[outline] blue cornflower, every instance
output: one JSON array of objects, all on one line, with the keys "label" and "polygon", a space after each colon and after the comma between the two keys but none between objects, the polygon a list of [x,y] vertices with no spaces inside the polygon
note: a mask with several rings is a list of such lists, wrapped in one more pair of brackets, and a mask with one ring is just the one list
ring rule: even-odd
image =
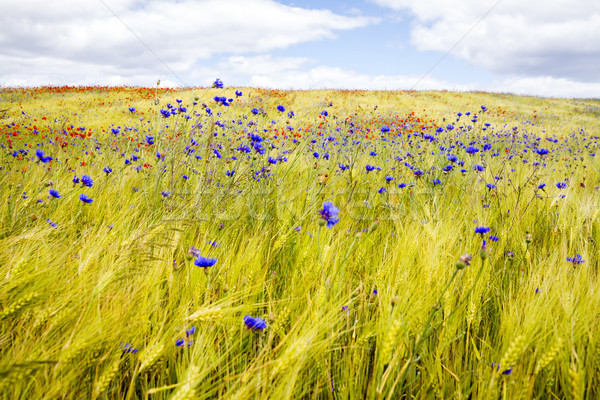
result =
[{"label": "blue cornflower", "polygon": [[196,266],[206,268],[206,267],[210,267],[215,265],[217,261],[217,259],[209,258],[201,256],[199,256],[195,259],[194,263]]},{"label": "blue cornflower", "polygon": [[56,228],[57,228],[57,224],[52,221],[49,219],[46,220],[46,221],[51,227]]},{"label": "blue cornflower", "polygon": [[490,240],[495,242],[499,240],[499,237],[498,237],[494,235],[491,235],[487,238]]},{"label": "blue cornflower", "polygon": [[153,145],[154,143],[154,137],[149,135],[148,134],[145,138],[147,144],[149,145]]},{"label": "blue cornflower", "polygon": [[222,81],[218,78],[213,82],[212,86],[213,88],[222,89],[223,89],[224,85]]},{"label": "blue cornflower", "polygon": [[313,156],[318,159],[320,156],[318,152],[315,152],[314,151]]},{"label": "blue cornflower", "polygon": [[380,130],[382,134],[385,134],[390,132],[390,128],[387,126],[382,126]]},{"label": "blue cornflower", "polygon": [[75,175],[72,181],[73,181],[74,184],[76,184],[80,182],[80,179],[76,176],[78,175]]},{"label": "blue cornflower", "polygon": [[36,155],[42,163],[47,163],[53,159],[52,157],[46,156],[45,156],[43,151],[41,149],[37,149],[36,151]]},{"label": "blue cornflower", "polygon": [[50,189],[49,192],[50,195],[54,198],[60,198],[61,196],[58,191],[54,189]]},{"label": "blue cornflower", "polygon": [[483,172],[485,168],[481,165],[475,165],[474,164],[473,169],[479,172]]},{"label": "blue cornflower", "polygon": [[226,172],[226,176],[233,177],[234,173],[235,175],[235,170],[227,170]]},{"label": "blue cornflower", "polygon": [[327,223],[327,227],[331,229],[335,224],[339,222],[340,219],[338,215],[339,209],[330,202],[325,202],[323,205],[323,209],[319,211],[323,220]]},{"label": "blue cornflower", "polygon": [[285,112],[285,107],[281,105],[278,105],[277,108],[277,110],[281,112]]},{"label": "blue cornflower", "polygon": [[89,203],[93,202],[93,199],[89,198],[86,194],[81,194],[79,197],[81,201],[82,201],[89,204]]},{"label": "blue cornflower", "polygon": [[487,186],[486,187],[491,190],[496,188],[497,187],[493,184],[489,183],[485,185]]},{"label": "blue cornflower", "polygon": [[126,343],[122,348],[123,353],[136,353],[139,351],[137,350],[139,349],[135,348],[128,343]]},{"label": "blue cornflower", "polygon": [[386,182],[390,182],[395,179],[395,178],[391,176],[386,176],[388,177],[385,177]]},{"label": "blue cornflower", "polygon": [[328,112],[325,110],[323,110],[320,115],[324,117],[327,117],[328,116]]},{"label": "blue cornflower", "polygon": [[244,94],[240,91],[235,91],[236,98],[237,97],[243,96],[241,95]]},{"label": "blue cornflower", "polygon": [[378,193],[383,194],[383,193],[387,193],[387,189],[385,187],[381,187],[378,191]]},{"label": "blue cornflower", "polygon": [[254,331],[260,331],[264,330],[267,326],[267,325],[264,319],[257,317],[253,317],[249,315],[247,315],[243,317],[244,324],[250,329]]},{"label": "blue cornflower", "polygon": [[136,110],[134,107],[129,107],[129,112],[134,113]]},{"label": "blue cornflower", "polygon": [[540,148],[536,150],[536,153],[540,155],[546,155],[550,152],[546,149]]},{"label": "blue cornflower", "polygon": [[440,180],[436,178],[437,179],[433,179],[432,182],[434,186],[437,185],[441,185],[441,181]]},{"label": "blue cornflower", "polygon": [[565,189],[567,186],[568,185],[564,182],[559,182],[555,184],[558,189]]},{"label": "blue cornflower", "polygon": [[81,179],[81,182],[84,186],[88,187],[92,187],[93,185],[93,181],[91,177],[87,175],[83,175]]},{"label": "blue cornflower", "polygon": [[170,197],[171,192],[170,194],[170,192],[162,191],[161,190],[161,195],[166,198]]},{"label": "blue cornflower", "polygon": [[577,253],[576,257],[567,257],[567,260],[575,265],[577,265],[585,262],[585,260],[583,260],[581,255]]},{"label": "blue cornflower", "polygon": [[108,167],[105,167],[103,170],[107,175],[111,173],[113,171],[112,168]]},{"label": "blue cornflower", "polygon": [[405,183],[401,183],[397,186],[402,189],[402,188],[406,187],[406,184]]},{"label": "blue cornflower", "polygon": [[475,233],[478,233],[482,235],[482,236],[487,233],[491,231],[491,228],[489,227],[476,227],[475,229]]}]

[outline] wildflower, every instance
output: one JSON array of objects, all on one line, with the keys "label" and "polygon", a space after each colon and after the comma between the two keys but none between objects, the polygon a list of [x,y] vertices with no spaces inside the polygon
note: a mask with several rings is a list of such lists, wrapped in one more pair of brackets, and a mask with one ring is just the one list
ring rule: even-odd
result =
[{"label": "wildflower", "polygon": [[285,107],[281,105],[278,105],[277,108],[277,110],[283,113],[284,111],[285,113]]},{"label": "wildflower", "polygon": [[243,93],[241,91],[237,91],[236,89],[235,93],[236,97],[241,97]]},{"label": "wildflower", "polygon": [[56,228],[57,228],[57,224],[53,222],[49,219],[46,220],[46,221],[51,227]]},{"label": "wildflower", "polygon": [[296,227],[293,229],[297,232],[298,232],[303,228],[300,226]]},{"label": "wildflower", "polygon": [[215,265],[217,261],[217,259],[210,258],[204,257],[199,255],[194,262],[196,266],[205,268],[210,267]]},{"label": "wildflower", "polygon": [[378,191],[378,193],[382,194],[387,193],[387,189],[385,187],[381,187]]},{"label": "wildflower", "polygon": [[478,233],[482,235],[482,236],[487,233],[490,232],[491,228],[487,227],[476,227],[475,229],[475,233]]},{"label": "wildflower", "polygon": [[123,353],[136,353],[139,351],[137,350],[139,349],[135,348],[128,343],[126,343],[122,348]]},{"label": "wildflower", "polygon": [[49,192],[50,195],[54,198],[60,198],[61,196],[58,191],[54,189],[50,189]]},{"label": "wildflower", "polygon": [[485,185],[487,186],[486,187],[490,190],[494,189],[497,187],[493,184],[489,183]]},{"label": "wildflower", "polygon": [[218,78],[213,82],[212,87],[212,88],[223,89],[224,85],[222,81]]},{"label": "wildflower", "polygon": [[484,260],[489,257],[489,252],[486,245],[486,240],[483,240],[482,246],[480,250],[480,257]]},{"label": "wildflower", "polygon": [[495,242],[499,240],[499,238],[497,236],[491,235],[487,238],[490,240]]},{"label": "wildflower", "polygon": [[84,186],[88,187],[92,187],[93,185],[93,181],[91,177],[87,175],[83,175],[81,179],[81,182]]},{"label": "wildflower", "polygon": [[192,258],[196,258],[200,256],[200,250],[192,246],[189,250],[188,253],[188,257],[191,261]]},{"label": "wildflower", "polygon": [[575,265],[581,264],[585,262],[585,260],[583,260],[581,255],[577,253],[576,257],[567,257],[567,260]]},{"label": "wildflower", "polygon": [[134,107],[129,107],[129,112],[134,113],[136,110]]},{"label": "wildflower", "polygon": [[264,319],[257,317],[253,317],[249,315],[247,315],[243,317],[244,324],[250,329],[254,331],[260,331],[264,330],[267,326],[267,325]]},{"label": "wildflower", "polygon": [[566,182],[558,182],[557,184],[556,182],[556,187],[559,189],[565,189],[567,186]]},{"label": "wildflower", "polygon": [[111,173],[113,171],[112,168],[108,167],[105,167],[103,170],[106,174],[107,175]]},{"label": "wildflower", "polygon": [[79,197],[81,201],[82,201],[89,204],[89,203],[93,202],[93,199],[90,198],[86,195],[85,194],[81,194]]},{"label": "wildflower", "polygon": [[339,209],[330,202],[325,202],[323,205],[323,209],[319,211],[322,217],[322,221],[326,222],[328,228],[332,228],[335,224],[339,222],[340,219],[338,215]]},{"label": "wildflower", "polygon": [[42,163],[47,163],[53,159],[52,157],[46,156],[45,156],[43,151],[41,149],[37,149],[36,151],[36,155]]},{"label": "wildflower", "polygon": [[165,198],[169,198],[171,193],[170,192],[162,191],[161,190],[161,195]]},{"label": "wildflower", "polygon": [[470,254],[463,254],[456,263],[455,265],[458,270],[463,269],[468,266],[469,266],[472,260],[472,255]]},{"label": "wildflower", "polygon": [[78,175],[75,175],[72,181],[73,181],[74,184],[76,184],[80,182],[80,179],[76,176]]}]

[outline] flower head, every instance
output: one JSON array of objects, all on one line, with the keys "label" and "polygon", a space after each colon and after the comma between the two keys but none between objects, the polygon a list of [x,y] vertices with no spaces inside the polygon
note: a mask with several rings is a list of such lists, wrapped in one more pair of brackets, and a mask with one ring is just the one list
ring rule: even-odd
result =
[{"label": "flower head", "polygon": [[52,157],[46,156],[45,156],[43,151],[41,149],[37,149],[36,151],[36,155],[42,163],[47,163],[53,159]]},{"label": "flower head", "polygon": [[583,260],[581,255],[577,253],[576,257],[567,257],[567,260],[575,265],[581,264],[585,262],[585,260]]},{"label": "flower head", "polygon": [[93,202],[93,199],[89,198],[86,194],[81,194],[79,197],[82,202],[90,204],[89,203]]},{"label": "flower head", "polygon": [[264,330],[267,326],[267,325],[264,319],[257,317],[253,317],[249,315],[245,315],[243,319],[245,325],[250,329],[254,331],[260,331]]},{"label": "flower head", "polygon": [[93,186],[93,181],[91,177],[87,175],[83,175],[81,178],[81,182],[84,186],[91,187]]},{"label": "flower head", "polygon": [[60,198],[61,196],[58,191],[54,189],[50,189],[49,192],[50,195],[54,198]]},{"label": "flower head", "polygon": [[475,229],[475,233],[478,233],[482,235],[482,236],[487,233],[490,232],[491,228],[487,227],[476,227]]},{"label": "flower head", "polygon": [[204,267],[202,268],[210,267],[215,265],[217,261],[217,259],[204,257],[199,255],[194,262],[195,265],[199,267]]},{"label": "flower head", "polygon": [[327,223],[327,227],[331,229],[335,224],[339,222],[340,219],[338,215],[339,209],[330,202],[325,202],[323,205],[323,209],[319,211],[323,220]]},{"label": "flower head", "polygon": [[472,255],[470,254],[463,254],[456,263],[456,268],[459,269],[463,269],[468,266],[469,266],[472,260]]},{"label": "flower head", "polygon": [[218,78],[213,82],[212,86],[213,88],[222,89],[223,89],[224,85],[222,81]]}]

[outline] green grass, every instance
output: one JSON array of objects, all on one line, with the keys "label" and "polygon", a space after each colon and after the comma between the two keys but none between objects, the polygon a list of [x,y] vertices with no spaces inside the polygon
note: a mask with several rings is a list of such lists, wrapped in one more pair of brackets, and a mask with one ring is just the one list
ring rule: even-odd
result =
[{"label": "green grass", "polygon": [[[594,101],[530,98],[502,94],[433,92],[289,92],[248,89],[228,107],[218,107],[211,98],[217,95],[232,97],[235,89],[170,91],[119,88],[7,90],[3,90],[0,166],[0,398],[149,398],[305,399],[486,398],[595,398],[600,396],[600,294],[598,288],[600,176],[596,153],[599,124]],[[414,137],[416,131],[434,135],[435,127],[455,122],[457,112],[478,112],[484,103],[490,111],[481,115],[474,129],[458,134],[458,129],[440,134],[436,143]],[[469,156],[460,148],[451,149],[466,165],[445,174],[447,148],[458,143],[492,144],[492,150]],[[244,127],[267,137],[266,155],[246,154],[233,150],[248,142]],[[161,119],[158,111],[178,99],[202,117]],[[321,225],[319,211],[327,200],[339,208],[340,222],[330,229]],[[487,240],[488,258],[480,258],[482,239],[473,229],[488,225],[500,241]],[[208,269],[198,268],[188,253],[192,246],[218,262]],[[242,321],[245,314],[266,319],[265,331],[249,331]],[[556,150],[543,158],[523,148],[540,137],[540,147]],[[331,135],[350,144],[311,148]],[[381,135],[380,127],[394,123],[401,128],[398,136]],[[37,143],[54,161],[42,164],[35,155]],[[71,182],[85,173],[94,179],[92,188]],[[456,263],[463,254],[473,254],[471,265],[459,270]],[[92,131],[87,138],[69,135],[81,125]],[[416,179],[404,162],[431,174]],[[183,154],[192,137],[198,142],[192,155]],[[267,156],[286,156],[287,162],[268,164]],[[348,133],[350,123],[373,131]],[[267,116],[252,116],[253,107],[264,107]],[[156,139],[152,147],[142,144],[150,131]],[[141,157],[127,166],[122,153]],[[88,205],[78,200],[81,192],[95,200]],[[554,184],[567,178],[569,186],[561,191]],[[48,198],[48,189],[55,188],[63,197]],[[500,136],[481,130],[486,121]],[[364,172],[367,164],[380,166],[381,171]],[[20,159],[11,154],[20,149],[30,150]],[[139,350],[135,353],[123,353],[125,343]],[[288,124],[294,128],[284,140],[281,133]],[[213,118],[202,111],[202,102],[213,110]],[[566,261],[580,253],[585,263]],[[486,165],[483,173],[472,170],[474,164]],[[184,347],[176,347],[176,339],[187,339]],[[220,144],[221,160],[212,150]],[[110,133],[118,125],[123,136]],[[394,156],[412,154],[399,162]],[[351,166],[342,173],[339,163]],[[544,140],[556,136],[558,144]]]}]

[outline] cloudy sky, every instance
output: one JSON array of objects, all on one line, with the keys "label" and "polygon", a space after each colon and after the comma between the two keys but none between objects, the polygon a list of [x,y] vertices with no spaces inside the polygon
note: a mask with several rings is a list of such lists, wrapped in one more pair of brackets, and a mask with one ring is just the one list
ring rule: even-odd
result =
[{"label": "cloudy sky", "polygon": [[208,86],[218,76],[229,86],[244,86],[299,89],[325,88],[478,90],[561,97],[600,97],[600,0],[388,0],[308,1],[240,0],[2,0],[0,4],[0,86],[74,85],[125,85],[153,86],[159,78],[162,86]]}]

